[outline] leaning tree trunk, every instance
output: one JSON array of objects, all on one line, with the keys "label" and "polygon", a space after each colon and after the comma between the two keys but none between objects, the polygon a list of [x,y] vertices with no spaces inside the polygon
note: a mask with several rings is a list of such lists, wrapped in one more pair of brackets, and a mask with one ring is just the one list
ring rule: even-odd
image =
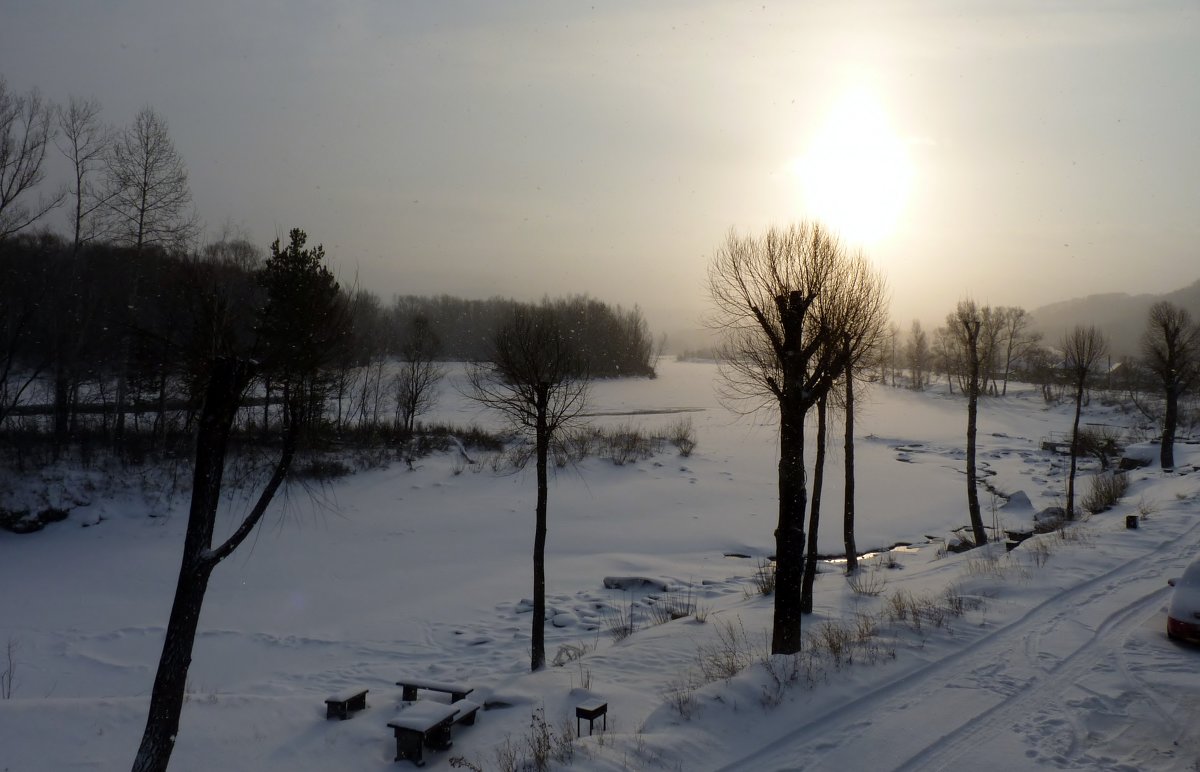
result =
[{"label": "leaning tree trunk", "polygon": [[804,566],[801,601],[801,612],[807,614],[813,612],[813,589],[816,571],[818,550],[818,537],[820,509],[823,487],[824,469],[826,454],[827,430],[827,399],[823,395],[817,402],[818,426],[816,440],[816,455],[814,465],[813,489],[811,495],[807,542],[807,554]]},{"label": "leaning tree trunk", "polygon": [[855,511],[854,442],[853,436],[854,428],[854,384],[853,370],[847,358],[845,404],[846,415],[845,420],[844,457],[845,473],[844,520],[844,538],[846,561],[846,572],[851,573],[857,570],[857,552],[855,534]]},{"label": "leaning tree trunk", "polygon": [[537,391],[536,458],[537,494],[535,534],[533,556],[533,605],[531,639],[531,671],[537,671],[545,666],[544,630],[545,626],[545,548],[547,536],[548,461],[549,445],[549,432],[547,421],[549,385],[540,383]]},{"label": "leaning tree trunk", "polygon": [[248,372],[245,365],[231,360],[217,361],[206,389],[197,434],[192,496],[182,562],[165,639],[152,691],[146,727],[132,768],[134,772],[163,772],[167,768],[177,735],[192,651],[201,608],[211,573],[216,564],[210,553],[216,512],[218,508],[228,441]]}]

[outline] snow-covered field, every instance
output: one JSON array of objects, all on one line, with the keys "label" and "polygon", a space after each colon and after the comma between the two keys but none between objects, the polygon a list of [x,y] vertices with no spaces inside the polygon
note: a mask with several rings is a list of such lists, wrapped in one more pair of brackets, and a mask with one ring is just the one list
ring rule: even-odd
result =
[{"label": "snow-covered field", "polygon": [[[715,402],[711,364],[662,362],[658,379],[597,383],[591,399],[596,422],[652,427],[692,416],[699,446],[689,459],[669,451],[625,467],[597,457],[559,471],[550,492],[547,655],[569,645],[588,652],[575,662],[527,673],[534,487],[531,470],[503,476],[445,454],[356,474],[315,492],[294,490],[258,534],[216,570],[205,602],[172,770],[384,770],[396,767],[389,721],[402,707],[396,681],[406,675],[469,682],[489,701],[474,727],[456,727],[452,750],[427,754],[429,768],[446,769],[457,755],[485,769],[498,769],[497,748],[522,745],[539,707],[556,734],[588,695],[608,700],[608,730],[575,742],[572,768],[591,770],[1019,770],[1023,769],[1190,770],[1200,766],[1200,649],[1174,644],[1164,636],[1168,584],[1200,550],[1200,446],[1180,445],[1173,475],[1152,466],[1136,471],[1124,501],[1066,532],[1038,536],[1017,547],[947,556],[934,539],[965,523],[964,403],[938,389],[922,394],[875,386],[858,421],[858,544],[863,550],[908,541],[913,545],[873,559],[857,594],[833,566],[818,577],[816,610],[806,630],[873,629],[838,660],[817,642],[796,662],[768,661],[755,652],[770,624],[771,600],[756,593],[751,577],[772,548],[776,509],[774,428],[736,420]],[[0,535],[0,648],[11,642],[12,698],[0,700],[0,771],[128,769],[141,733],[183,541],[186,500],[162,496],[134,475],[45,471],[41,485],[16,496],[85,502],[67,520],[30,536]],[[1012,529],[1029,527],[1033,511],[1063,501],[1065,460],[1038,449],[1042,436],[1069,429],[1069,405],[1047,407],[1034,391],[1019,388],[981,405],[980,460],[998,491],[1026,493],[1033,508],[1008,507],[984,494],[984,521]],[[833,442],[829,456],[820,541],[823,552],[841,551],[841,442]],[[349,685],[369,688],[369,708],[346,721],[326,721],[323,699]],[[698,652],[751,662],[740,675],[703,682]],[[646,611],[666,597],[697,602],[699,613],[654,626]],[[489,422],[448,386],[434,419]],[[639,630],[617,642],[607,630],[632,608]],[[1116,424],[1127,418],[1095,400],[1084,420]],[[605,577],[644,577],[652,582],[635,590],[605,589]],[[1124,518],[1141,508],[1141,528],[1127,531]],[[906,597],[922,612],[899,619]]]}]

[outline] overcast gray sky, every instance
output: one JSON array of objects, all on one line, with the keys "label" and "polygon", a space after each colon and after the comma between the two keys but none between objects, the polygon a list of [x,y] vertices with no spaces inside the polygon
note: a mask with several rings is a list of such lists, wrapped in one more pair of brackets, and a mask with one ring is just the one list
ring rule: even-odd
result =
[{"label": "overcast gray sky", "polygon": [[659,330],[685,324],[705,309],[705,266],[729,227],[755,231],[810,215],[825,218],[863,246],[890,282],[895,320],[941,319],[961,297],[1030,308],[1067,297],[1106,291],[1162,292],[1200,279],[1200,3],[1188,2],[703,2],[309,2],[0,0],[0,72],[15,91],[36,87],[58,102],[72,94],[100,99],[107,122],[124,126],[146,104],[163,115],[188,166],[197,210],[213,234],[231,220],[264,247],[279,233],[300,225],[335,258],[338,273],[387,298],[396,293],[536,296],[580,292],[645,309]]}]

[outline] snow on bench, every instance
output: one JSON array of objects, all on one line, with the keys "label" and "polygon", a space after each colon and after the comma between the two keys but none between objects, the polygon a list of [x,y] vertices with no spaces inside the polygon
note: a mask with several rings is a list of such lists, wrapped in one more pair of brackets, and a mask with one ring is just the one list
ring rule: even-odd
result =
[{"label": "snow on bench", "polygon": [[482,705],[467,699],[458,699],[450,706],[459,710],[452,722],[456,724],[460,723],[468,726],[474,725],[476,718],[476,714]]},{"label": "snow on bench", "polygon": [[589,720],[589,737],[592,733],[594,720],[598,717],[603,717],[603,729],[607,732],[607,714],[608,706],[607,701],[599,699],[590,699],[580,703],[576,707],[577,729],[576,736],[581,738],[580,727],[581,718]]},{"label": "snow on bench", "polygon": [[417,700],[417,690],[421,689],[446,693],[451,695],[451,702],[458,702],[474,691],[473,687],[461,684],[420,679],[405,678],[404,680],[397,681],[396,685],[402,687],[402,699],[409,702]]},{"label": "snow on bench", "polygon": [[325,701],[327,708],[327,719],[335,717],[345,720],[352,713],[366,708],[366,695],[370,689],[352,687],[343,691],[330,696]]},{"label": "snow on bench", "polygon": [[423,748],[427,746],[435,750],[443,750],[451,747],[450,729],[456,715],[460,713],[460,708],[435,701],[419,701],[409,705],[386,725],[393,729],[396,742],[396,752],[395,761],[410,760],[417,766],[424,766]]}]

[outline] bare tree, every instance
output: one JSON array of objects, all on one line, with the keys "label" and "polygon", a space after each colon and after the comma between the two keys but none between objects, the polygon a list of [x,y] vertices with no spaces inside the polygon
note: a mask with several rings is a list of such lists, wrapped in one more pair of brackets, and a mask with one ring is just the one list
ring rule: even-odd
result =
[{"label": "bare tree", "polygon": [[71,203],[71,223],[73,252],[77,254],[81,246],[92,238],[96,231],[95,216],[102,207],[105,201],[93,184],[94,174],[101,169],[112,140],[112,131],[100,121],[100,105],[97,100],[71,97],[67,106],[58,110],[58,126],[62,140],[56,140],[59,150],[71,164],[73,186],[68,191]]},{"label": "bare tree", "polygon": [[444,377],[445,371],[437,362],[441,343],[426,317],[419,315],[411,319],[403,342],[400,348],[400,367],[394,378],[394,391],[397,408],[397,422],[405,437],[411,436],[415,426],[416,417],[432,408],[436,402],[438,382]]},{"label": "bare tree", "polygon": [[71,97],[67,106],[59,108],[57,112],[58,137],[55,141],[59,150],[70,164],[72,174],[71,185],[67,191],[70,204],[71,255],[62,289],[54,300],[57,310],[54,320],[54,430],[57,446],[63,445],[67,438],[70,413],[69,403],[73,384],[78,380],[79,362],[90,338],[89,326],[86,322],[89,311],[79,290],[84,269],[79,260],[80,249],[98,234],[98,214],[104,202],[94,183],[94,178],[103,165],[105,154],[111,145],[111,130],[100,121],[100,104],[96,100]]},{"label": "bare tree", "polygon": [[800,650],[806,514],[808,495],[804,457],[805,415],[828,392],[846,367],[846,349],[836,344],[852,317],[844,300],[853,295],[845,289],[859,275],[873,275],[861,257],[850,257],[833,234],[817,223],[803,222],[785,229],[770,228],[760,237],[740,236],[732,230],[709,266],[709,291],[717,310],[709,323],[724,334],[721,356],[722,395],[727,407],[747,414],[764,408],[778,411],[780,437],[778,526],[775,532],[777,569],[772,644],[772,653],[794,653]]},{"label": "bare tree", "polygon": [[1056,388],[1061,386],[1061,371],[1059,358],[1055,352],[1039,343],[1029,348],[1022,358],[1022,375],[1035,385],[1040,387],[1043,400],[1048,403],[1055,401],[1061,397],[1056,393]]},{"label": "bare tree", "polygon": [[147,106],[139,112],[132,124],[119,133],[106,158],[105,209],[109,232],[116,242],[131,246],[139,252],[149,246],[158,246],[168,250],[183,250],[197,234],[197,222],[191,207],[192,201],[186,168],[170,137],[166,121]]},{"label": "bare tree", "polygon": [[[183,338],[173,341],[192,368],[190,377],[200,384],[203,400],[197,423],[192,494],[180,571],[151,697],[144,734],[132,767],[134,772],[164,772],[169,763],[178,731],[198,623],[211,572],[240,546],[261,520],[274,496],[288,475],[303,430],[311,414],[307,408],[308,390],[304,387],[329,358],[334,347],[347,337],[348,314],[336,281],[322,264],[323,249],[304,249],[305,233],[295,228],[289,246],[281,250],[276,240],[269,260],[258,276],[265,297],[256,314],[251,301],[256,295],[251,288],[223,281],[231,273],[216,263],[192,264],[191,291],[180,293],[179,306],[187,306],[186,323],[172,326]],[[293,388],[285,388],[284,427],[279,456],[256,502],[227,539],[214,546],[213,541],[229,442],[237,415],[249,385],[265,369]]]},{"label": "bare tree", "polygon": [[[887,362],[887,367],[890,371],[890,385],[894,387],[897,385],[896,376],[896,372],[898,365],[898,356],[897,349],[901,333],[900,325],[892,323],[888,328],[886,340],[884,344],[885,354],[882,360]],[[886,375],[881,378],[886,381]]]},{"label": "bare tree", "polygon": [[955,326],[952,320],[948,320],[947,325],[935,329],[931,349],[932,367],[939,370],[947,377],[949,393],[954,395],[954,385],[956,380],[960,379],[965,359],[960,355],[957,335]]},{"label": "bare tree", "polygon": [[1166,301],[1155,303],[1150,310],[1142,342],[1143,359],[1162,391],[1165,403],[1160,448],[1160,465],[1162,469],[1173,469],[1175,465],[1173,448],[1179,416],[1179,399],[1200,382],[1200,328],[1187,310]]},{"label": "bare tree", "polygon": [[804,568],[801,599],[802,613],[812,613],[813,593],[818,557],[818,533],[828,435],[828,412],[840,409],[845,419],[845,444],[844,451],[845,489],[843,516],[843,533],[847,556],[847,573],[856,570],[854,446],[854,384],[859,368],[877,349],[885,333],[887,300],[882,279],[860,255],[847,264],[847,276],[835,286],[836,291],[822,303],[822,310],[826,319],[836,319],[837,334],[831,336],[827,344],[841,349],[843,369],[836,381],[844,385],[844,390],[832,389],[819,399],[816,407],[818,420],[812,492],[809,515],[807,552]]},{"label": "bare tree", "polygon": [[0,75],[0,239],[10,236],[33,224],[63,201],[66,191],[59,190],[48,195],[40,195],[35,202],[29,202],[30,196],[36,192],[44,177],[43,163],[45,159],[47,148],[55,133],[53,108],[35,88],[23,95],[10,92],[4,78]]},{"label": "bare tree", "polygon": [[841,320],[836,326],[840,331],[827,343],[842,349],[843,370],[837,380],[843,389],[833,388],[817,402],[818,421],[812,492],[809,515],[807,554],[804,566],[801,607],[803,613],[811,613],[818,556],[819,519],[828,436],[828,412],[839,410],[844,417],[844,461],[843,536],[846,552],[846,573],[857,571],[857,554],[855,530],[855,459],[854,455],[855,381],[861,377],[859,370],[867,366],[872,357],[877,356],[886,335],[887,299],[883,280],[859,255],[847,265],[849,275],[837,285],[838,293],[822,304],[826,316]]},{"label": "bare tree", "polygon": [[843,536],[847,561],[846,572],[850,573],[857,570],[857,552],[855,530],[855,448],[854,436],[856,403],[855,381],[861,378],[860,372],[870,365],[871,358],[879,355],[881,344],[886,335],[887,298],[883,279],[872,273],[857,284],[856,303],[858,323],[841,334],[841,343],[845,360],[843,409],[845,418],[844,449],[845,486],[843,508]]},{"label": "bare tree", "polygon": [[1075,409],[1073,418],[1067,491],[1067,519],[1075,519],[1074,488],[1078,457],[1080,450],[1080,435],[1079,426],[1085,391],[1090,377],[1095,374],[1108,350],[1107,340],[1095,326],[1086,327],[1076,326],[1073,330],[1065,334],[1061,343],[1064,367],[1074,392]]},{"label": "bare tree", "polygon": [[1002,316],[1001,309],[986,305],[978,308],[979,316],[981,323],[978,341],[978,358],[980,366],[980,380],[983,391],[988,392],[995,397],[999,392],[997,385],[998,362],[1001,348],[1002,328]]},{"label": "bare tree", "polygon": [[[132,248],[139,257],[147,247],[156,247],[170,251],[183,251],[198,232],[191,202],[186,169],[170,138],[166,122],[152,109],[146,106],[137,115],[133,123],[118,134],[105,159],[105,180],[102,195],[105,205],[103,215],[105,232],[117,243]],[[118,368],[115,401],[115,433],[123,436],[129,372],[130,343],[127,335]],[[137,308],[141,272],[136,270],[129,288],[128,307]]]},{"label": "bare tree", "polygon": [[960,301],[951,319],[956,334],[965,345],[966,378],[963,389],[968,399],[968,408],[966,468],[968,506],[975,545],[980,546],[987,543],[988,539],[983,524],[977,488],[976,450],[978,406],[979,397],[985,383],[982,364],[983,353],[980,347],[980,338],[985,316],[974,301]]},{"label": "bare tree", "polygon": [[1042,334],[1031,330],[1032,316],[1021,307],[1001,307],[998,311],[998,320],[1001,342],[1004,351],[1003,362],[1003,383],[1000,395],[1006,395],[1009,380],[1014,364],[1022,359],[1040,343]]},{"label": "bare tree", "polygon": [[249,272],[254,272],[261,268],[263,261],[263,250],[250,241],[248,234],[231,224],[226,224],[217,238],[204,246],[200,253],[205,260]]},{"label": "bare tree", "polygon": [[931,354],[928,336],[917,319],[913,319],[909,338],[905,349],[906,357],[912,376],[911,387],[915,390],[923,390],[927,382],[927,373],[930,369],[930,362]]},{"label": "bare tree", "polygon": [[545,666],[545,549],[548,527],[548,456],[552,441],[561,430],[580,415],[587,403],[588,380],[584,356],[574,346],[554,310],[544,305],[536,308],[518,308],[493,337],[491,361],[474,365],[468,372],[469,394],[479,403],[500,413],[519,431],[534,439],[537,482],[533,560],[533,608],[531,639],[531,670],[538,670]]}]

